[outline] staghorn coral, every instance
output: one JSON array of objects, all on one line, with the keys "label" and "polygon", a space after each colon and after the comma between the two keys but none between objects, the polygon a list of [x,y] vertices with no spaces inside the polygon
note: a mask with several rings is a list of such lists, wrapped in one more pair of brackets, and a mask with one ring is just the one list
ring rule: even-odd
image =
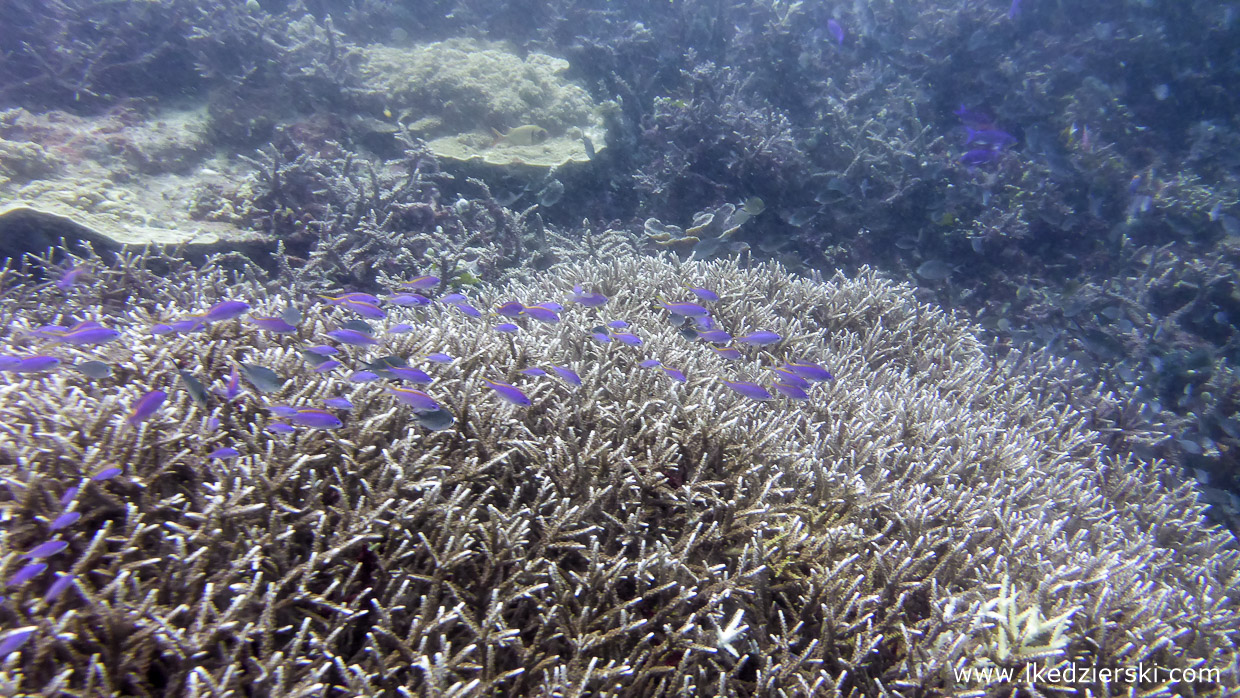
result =
[{"label": "staghorn coral", "polygon": [[[439,350],[455,356],[427,390],[457,418],[451,429],[426,433],[379,387],[309,371],[296,349],[345,318],[342,310],[265,290],[255,269],[221,257],[203,267],[122,256],[114,263],[86,260],[95,282],[63,290],[6,267],[3,354],[30,354],[43,346],[30,331],[38,324],[92,318],[121,331],[121,338],[89,352],[116,368],[105,380],[67,372],[0,374],[0,574],[10,579],[65,505],[82,514],[47,574],[13,587],[0,613],[2,627],[34,629],[28,641],[0,664],[0,683],[17,692],[148,695],[247,692],[264,695],[924,695],[1003,688],[958,685],[952,670],[992,653],[996,599],[983,586],[1004,581],[999,594],[1060,622],[1053,641],[1065,660],[1098,667],[1145,663],[1218,668],[1212,690],[1236,691],[1237,557],[1231,536],[1204,525],[1192,488],[1174,484],[1164,463],[1132,462],[1085,425],[1106,423],[1108,396],[1078,393],[1062,365],[987,357],[969,327],[867,271],[852,280],[795,278],[778,266],[626,257],[574,264],[482,294],[487,303],[559,299],[580,283],[611,297],[604,309],[569,305],[559,322],[504,336],[443,305],[391,313],[416,325],[412,334],[383,334],[381,352],[416,358]],[[650,299],[677,296],[686,285],[707,286],[722,295],[714,315],[735,332],[772,328],[787,339],[732,364],[682,337]],[[763,364],[791,357],[821,362],[837,375],[803,403],[753,403],[722,388],[717,377],[756,377]],[[191,334],[151,337],[149,326],[240,297],[268,316],[297,305],[304,315],[296,335],[271,336],[233,319]],[[277,392],[195,404],[175,381],[178,367],[220,386],[236,361],[255,362],[293,378]],[[347,390],[353,405],[339,430],[271,434],[269,401],[311,406]],[[584,339],[602,317],[627,319],[646,341],[640,348]],[[537,364],[571,365],[584,379],[580,388],[516,373]],[[168,391],[168,403],[145,422],[126,424],[126,409],[155,388]],[[482,379],[518,381],[533,403],[520,409],[496,400]],[[649,356],[686,371],[687,385],[636,365]],[[51,573],[72,575],[71,588],[44,602]],[[1089,684],[1092,695],[1116,695],[1128,686]],[[236,459],[209,457],[222,444],[242,451]],[[89,479],[113,466],[124,473],[99,482]],[[69,360],[82,350],[59,346],[48,349]],[[1110,433],[1110,444],[1145,436]]]}]

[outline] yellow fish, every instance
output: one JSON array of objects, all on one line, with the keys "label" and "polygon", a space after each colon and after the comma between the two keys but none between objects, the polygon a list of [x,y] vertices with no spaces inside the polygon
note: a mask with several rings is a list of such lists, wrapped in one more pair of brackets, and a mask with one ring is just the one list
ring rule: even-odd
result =
[{"label": "yellow fish", "polygon": [[515,127],[503,134],[492,128],[495,139],[492,143],[492,147],[500,143],[519,146],[540,144],[548,138],[548,132],[540,126],[529,124]]}]

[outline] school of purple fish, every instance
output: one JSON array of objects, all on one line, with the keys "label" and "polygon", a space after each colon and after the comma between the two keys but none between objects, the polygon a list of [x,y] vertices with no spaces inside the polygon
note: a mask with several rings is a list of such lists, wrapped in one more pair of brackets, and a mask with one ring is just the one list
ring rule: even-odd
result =
[{"label": "school of purple fish", "polygon": [[[438,302],[472,318],[487,316],[462,293],[450,293],[431,299],[442,280],[433,276],[420,276],[403,283],[383,299],[362,291],[320,296],[318,300],[361,316],[325,333],[335,344],[310,345],[300,352],[312,371],[320,374],[344,368],[340,345],[366,349],[383,343],[367,320],[389,320],[387,306],[418,308]],[[700,342],[722,359],[737,360],[744,356],[739,345],[765,348],[785,341],[776,331],[758,330],[737,338],[718,325],[709,305],[720,301],[719,295],[707,288],[687,287],[694,300],[657,299],[668,320],[687,341]],[[431,432],[448,429],[456,422],[453,414],[423,388],[432,385],[435,377],[398,356],[383,356],[346,375],[351,384],[389,380],[384,392],[408,407],[414,421]],[[279,316],[252,315],[250,304],[240,300],[224,300],[199,313],[153,325],[150,333],[158,336],[202,331],[212,324],[236,320],[275,334],[297,334],[301,313],[292,306]],[[793,359],[771,367],[769,384],[715,377],[720,384],[751,400],[770,401],[777,395],[789,400],[807,400],[813,383],[833,380],[831,372],[814,362]],[[259,396],[279,391],[288,380],[262,365],[237,361],[221,387],[212,391],[191,371],[178,369],[180,384],[194,403],[205,409],[214,397],[230,403],[242,394],[242,376]],[[336,429],[342,427],[353,402],[344,396],[325,399],[321,405],[266,404],[274,418],[265,429],[272,434],[285,434],[299,429]],[[46,526],[52,537],[21,555],[28,562],[6,581],[10,588],[30,583],[48,569],[47,561],[70,547],[64,538],[82,515],[73,509],[79,486],[70,487],[61,498],[62,513]],[[71,364],[51,354],[0,355],[0,373],[27,374],[73,368],[93,379],[111,376],[111,367],[95,359]],[[81,350],[117,340],[121,333],[98,322],[84,321],[68,326],[50,325],[35,328],[30,333],[51,343],[69,345]],[[513,320],[527,319],[542,323],[557,324],[566,305],[551,300],[530,305],[508,300],[492,308],[491,315],[504,321],[490,323],[489,330],[509,334],[523,331]],[[615,318],[590,329],[587,336],[598,342],[640,347],[644,342],[626,321]],[[162,411],[168,391],[157,389],[144,393],[131,404],[124,422],[135,429]],[[495,398],[518,407],[531,406],[532,400],[520,387],[497,376],[481,379]],[[527,378],[555,377],[576,388],[583,380],[570,366],[550,365],[520,369],[514,373]],[[12,630],[0,639],[0,658],[20,648],[33,634],[34,626]],[[600,309],[609,302],[605,295],[576,286],[565,302]],[[48,605],[73,585],[74,575],[59,572],[43,597]],[[636,364],[642,368],[660,370],[675,383],[687,383],[688,376],[652,357]],[[62,273],[55,286],[66,290],[82,280],[85,269],[76,267]],[[206,454],[209,459],[229,459],[244,455],[235,446],[223,445]],[[118,467],[107,467],[89,477],[91,482],[104,482],[124,472]],[[450,364],[455,358],[443,352],[433,352],[421,357],[432,364]],[[388,333],[399,334],[413,330],[409,323],[388,324]],[[218,429],[219,420],[210,418],[206,426]]]}]

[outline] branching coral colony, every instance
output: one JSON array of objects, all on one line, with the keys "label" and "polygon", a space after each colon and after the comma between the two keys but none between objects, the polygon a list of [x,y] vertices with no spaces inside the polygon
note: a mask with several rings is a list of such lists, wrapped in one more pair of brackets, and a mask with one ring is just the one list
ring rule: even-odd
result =
[{"label": "branching coral colony", "polygon": [[[0,612],[0,679],[7,693],[101,695],[634,695],[915,696],[1012,691],[1006,684],[960,679],[960,669],[1037,657],[1103,668],[1136,664],[1219,669],[1210,681],[1188,685],[1090,683],[1068,687],[1093,696],[1163,691],[1214,695],[1237,691],[1237,558],[1232,537],[1202,524],[1196,496],[1163,465],[1115,457],[1084,424],[1116,410],[1105,395],[1081,394],[1068,406],[1063,366],[987,358],[969,327],[869,272],[827,280],[796,278],[777,266],[624,257],[555,268],[523,283],[413,306],[384,305],[369,346],[336,346],[335,371],[301,351],[358,330],[354,311],[374,314],[357,295],[325,302],[266,289],[250,269],[228,272],[218,260],[200,269],[158,258],[87,259],[54,284],[6,267],[0,390],[0,573],[9,585]],[[764,338],[731,360],[669,322],[668,307],[689,311],[690,288],[717,294],[709,313],[727,333]],[[784,361],[829,368],[835,379],[808,385],[805,400],[752,398]],[[430,422],[385,355],[400,357],[432,374],[422,393],[452,418]],[[239,367],[255,386],[246,390],[234,376]],[[500,315],[470,316],[466,304]],[[1037,684],[1045,696],[1067,690]]]}]

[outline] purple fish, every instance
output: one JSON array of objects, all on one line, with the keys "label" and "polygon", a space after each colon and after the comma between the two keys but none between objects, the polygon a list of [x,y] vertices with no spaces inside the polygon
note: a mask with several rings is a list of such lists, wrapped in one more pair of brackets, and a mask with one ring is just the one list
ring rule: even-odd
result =
[{"label": "purple fish", "polygon": [[131,425],[135,425],[151,417],[159,408],[164,402],[167,396],[166,392],[159,390],[154,390],[145,394],[135,402],[127,419],[127,423]]},{"label": "purple fish", "polygon": [[0,658],[6,657],[21,648],[37,630],[37,626],[26,626],[15,630],[8,633],[0,643]]},{"label": "purple fish", "polygon": [[474,306],[466,302],[456,302],[458,303],[451,304],[462,313],[470,317],[481,317],[482,315],[481,311]]},{"label": "purple fish", "polygon": [[556,311],[541,305],[537,305],[527,307],[522,310],[522,314],[545,323],[558,323],[560,319]]},{"label": "purple fish", "polygon": [[708,348],[722,358],[729,360],[737,360],[742,358],[742,354],[737,348],[728,346],[720,347],[712,346]]},{"label": "purple fish", "polygon": [[228,300],[217,303],[210,308],[203,316],[207,321],[214,322],[218,322],[236,318],[248,311],[250,307],[247,303],[239,301]]},{"label": "purple fish", "polygon": [[640,362],[639,366],[644,368],[648,368],[657,367],[662,365],[660,361],[656,359],[648,359]]},{"label": "purple fish", "polygon": [[42,336],[76,346],[106,343],[119,337],[120,333],[114,329],[106,328],[97,322],[89,321],[80,322],[69,328],[65,328],[57,326],[46,326],[35,331]]},{"label": "purple fish", "polygon": [[68,542],[61,540],[52,540],[39,545],[23,555],[22,557],[34,560],[41,559],[53,556],[63,551],[68,547]]},{"label": "purple fish", "polygon": [[736,341],[753,346],[762,346],[779,343],[782,339],[781,335],[770,331],[757,331],[737,339]]},{"label": "purple fish", "polygon": [[511,301],[500,305],[495,310],[496,313],[504,317],[514,318],[520,316],[526,307],[522,304],[515,301]]},{"label": "purple fish", "polygon": [[45,371],[55,368],[60,364],[60,360],[54,357],[42,355],[34,355],[36,356],[18,357],[17,363],[13,364],[2,370],[18,373],[29,373]]},{"label": "purple fish", "polygon": [[819,365],[808,361],[795,361],[785,364],[785,368],[793,372],[797,375],[811,382],[822,382],[834,380],[834,376],[831,372]]},{"label": "purple fish", "polygon": [[569,298],[571,301],[582,305],[586,307],[598,307],[603,305],[608,301],[607,297],[600,293],[594,292],[584,292],[581,285],[575,285],[573,291]]},{"label": "purple fish", "polygon": [[314,368],[312,372],[321,374],[326,373],[344,365],[340,362],[335,360],[328,360],[321,363]]},{"label": "purple fish", "polygon": [[666,375],[676,382],[683,383],[687,383],[687,378],[684,373],[676,369],[664,366],[663,369]]},{"label": "purple fish", "polygon": [[217,459],[230,459],[239,456],[240,452],[236,448],[224,446],[213,450],[208,456],[208,458]]},{"label": "purple fish", "polygon": [[233,366],[231,370],[229,379],[224,390],[223,395],[227,401],[231,401],[237,397],[240,391],[239,378],[239,373],[237,367]]},{"label": "purple fish", "polygon": [[282,334],[291,334],[297,332],[297,327],[289,323],[282,318],[271,316],[250,316],[250,321],[261,329],[272,332]]},{"label": "purple fish", "polygon": [[582,385],[582,380],[578,374],[572,370],[566,367],[555,365],[551,365],[550,369],[557,374],[560,378],[573,385],[578,386]]},{"label": "purple fish", "polygon": [[698,287],[688,287],[687,289],[700,299],[709,302],[716,302],[720,300],[719,296],[713,291],[709,289]]},{"label": "purple fish", "polygon": [[64,271],[60,278],[56,281],[55,286],[61,290],[67,290],[76,284],[80,278],[87,270],[86,266],[82,265],[75,265]]},{"label": "purple fish", "polygon": [[746,397],[756,400],[769,400],[773,397],[765,388],[758,384],[747,381],[731,381],[720,379],[722,383],[736,392]]},{"label": "purple fish", "polygon": [[336,296],[332,296],[320,294],[319,297],[327,302],[331,305],[341,305],[351,301],[364,302],[372,305],[376,305],[380,302],[377,297],[371,294],[359,292],[350,292]]},{"label": "purple fish", "polygon": [[332,356],[340,353],[339,349],[335,347],[327,345],[316,345],[305,350],[309,352],[321,356]]},{"label": "purple fish", "polygon": [[447,304],[456,304],[468,301],[468,297],[460,293],[450,293],[441,297],[440,301]]},{"label": "purple fish", "polygon": [[631,333],[625,332],[614,332],[611,336],[617,341],[630,346],[637,346],[642,344],[643,340]]},{"label": "purple fish", "polygon": [[789,399],[800,400],[808,400],[809,396],[802,387],[776,381],[771,385],[775,390]]},{"label": "purple fish", "polygon": [[328,398],[324,400],[324,404],[330,407],[337,409],[350,410],[354,406],[348,398],[344,397],[338,397],[334,398]]},{"label": "purple fish", "polygon": [[67,512],[62,514],[52,521],[49,526],[49,531],[57,531],[68,527],[77,522],[82,515],[78,512]]},{"label": "purple fish", "polygon": [[674,315],[685,317],[694,318],[701,317],[709,315],[709,310],[705,307],[699,304],[691,302],[674,302],[662,301],[661,306]]},{"label": "purple fish", "polygon": [[34,578],[46,569],[48,565],[42,562],[33,562],[26,565],[9,579],[7,583],[8,586],[18,586]]},{"label": "purple fish", "polygon": [[294,413],[285,417],[290,423],[300,426],[321,429],[336,429],[342,427],[343,423],[339,418],[323,409],[310,407],[296,408]]},{"label": "purple fish", "polygon": [[988,113],[968,108],[962,104],[952,113],[957,116],[962,123],[968,127],[980,129],[992,127],[992,120]]},{"label": "purple fish", "polygon": [[343,344],[355,346],[371,346],[379,343],[375,338],[368,334],[352,329],[338,329],[327,332],[327,336]]},{"label": "purple fish", "polygon": [[389,387],[387,392],[416,411],[424,411],[428,412],[441,409],[440,404],[430,396],[424,392],[414,389],[410,389],[395,387]]},{"label": "purple fish", "polygon": [[295,431],[294,427],[288,424],[281,422],[272,422],[266,427],[266,431],[271,433],[282,434],[291,433]]},{"label": "purple fish", "polygon": [[601,332],[594,332],[590,334],[592,338],[602,343],[609,343],[613,340],[608,334]]},{"label": "purple fish", "polygon": [[61,507],[67,507],[75,498],[80,488],[75,485],[66,489],[62,494],[60,500]]},{"label": "purple fish", "polygon": [[91,477],[91,481],[100,482],[106,481],[122,473],[122,470],[117,467],[109,467],[98,472]]},{"label": "purple fish", "polygon": [[516,372],[524,375],[535,376],[547,376],[547,371],[541,368],[535,367],[531,367],[529,368],[522,369]]},{"label": "purple fish", "polygon": [[520,327],[512,323],[501,323],[494,326],[493,329],[498,332],[505,333],[514,333],[519,331]]},{"label": "purple fish", "polygon": [[519,389],[507,383],[497,382],[482,379],[482,382],[493,390],[504,400],[515,405],[522,406],[528,406],[532,403],[531,399],[527,396]]},{"label": "purple fish", "polygon": [[838,44],[836,45],[843,45],[845,38],[845,33],[841,25],[833,18],[829,18],[827,24],[828,31]]},{"label": "purple fish", "polygon": [[429,290],[439,285],[440,281],[439,277],[429,275],[425,275],[400,283],[402,288],[408,290]]},{"label": "purple fish", "polygon": [[76,575],[60,573],[58,572],[59,577],[49,588],[44,597],[44,602],[49,604],[55,600],[67,590],[73,583]]},{"label": "purple fish", "polygon": [[418,384],[428,384],[433,381],[433,377],[421,370],[416,368],[404,366],[388,367],[378,372],[387,377],[407,381]]},{"label": "purple fish", "polygon": [[623,320],[613,320],[606,323],[606,327],[612,329],[625,329],[629,327],[629,323]]},{"label": "purple fish", "polygon": [[197,315],[199,316],[189,316],[184,319],[171,322],[168,326],[175,332],[180,333],[186,333],[202,331],[206,327],[207,323],[205,316]]},{"label": "purple fish", "polygon": [[386,312],[375,304],[367,301],[354,299],[346,299],[337,305],[353,311],[364,317],[371,319],[383,319],[387,316]]},{"label": "purple fish", "polygon": [[388,328],[388,332],[392,334],[401,334],[410,332],[413,328],[412,324],[404,323],[399,323],[392,325]]},{"label": "purple fish", "polygon": [[175,333],[176,331],[170,324],[159,323],[151,326],[150,330],[151,334],[157,336]]},{"label": "purple fish", "polygon": [[450,363],[454,360],[452,356],[440,352],[432,353],[426,355],[427,359],[435,363]]},{"label": "purple fish", "polygon": [[698,338],[709,343],[725,344],[731,340],[732,336],[726,331],[716,329],[701,331],[698,334]]},{"label": "purple fish", "polygon": [[811,385],[808,380],[792,371],[792,369],[785,365],[784,367],[774,367],[771,369],[776,375],[776,380],[784,384],[798,387],[803,389],[807,388]]},{"label": "purple fish", "polygon": [[380,377],[377,373],[370,371],[356,371],[348,377],[349,382],[359,383],[372,382],[379,379]]},{"label": "purple fish", "polygon": [[391,304],[399,306],[426,306],[431,304],[431,300],[424,295],[413,293],[411,294],[403,294],[389,295],[386,301]]},{"label": "purple fish", "polygon": [[1021,14],[1021,0],[1012,0],[1009,9],[1007,16],[1008,20],[1013,20]]}]

